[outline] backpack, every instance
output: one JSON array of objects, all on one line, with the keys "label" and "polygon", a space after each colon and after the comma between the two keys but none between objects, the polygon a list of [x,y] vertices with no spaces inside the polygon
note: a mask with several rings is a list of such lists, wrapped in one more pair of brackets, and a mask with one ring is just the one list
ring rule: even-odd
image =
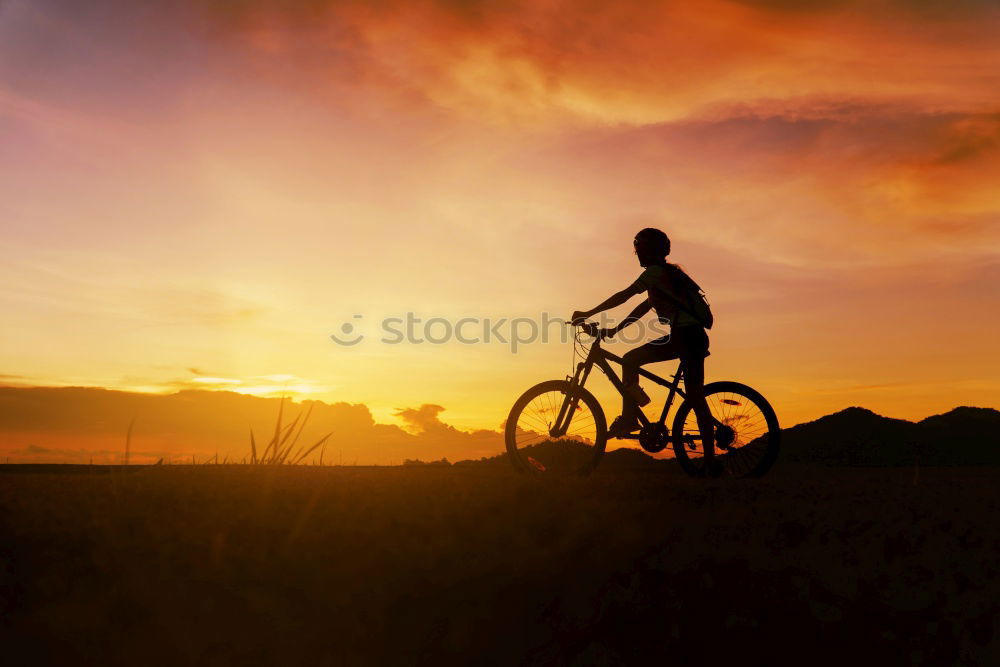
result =
[{"label": "backpack", "polygon": [[684,302],[679,301],[669,294],[661,290],[661,294],[667,296],[677,307],[693,317],[702,326],[706,329],[711,329],[714,322],[714,317],[704,292],[697,283],[680,268],[669,263],[670,277],[674,287],[680,291]]}]

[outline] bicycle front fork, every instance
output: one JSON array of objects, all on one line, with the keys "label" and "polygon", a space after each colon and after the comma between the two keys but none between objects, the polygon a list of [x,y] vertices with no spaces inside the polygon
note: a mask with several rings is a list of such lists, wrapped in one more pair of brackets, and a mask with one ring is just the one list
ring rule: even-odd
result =
[{"label": "bicycle front fork", "polygon": [[572,420],[574,414],[579,404],[579,398],[567,392],[566,397],[561,406],[559,413],[552,427],[549,431],[550,438],[559,438],[565,435]]},{"label": "bicycle front fork", "polygon": [[556,419],[549,431],[549,436],[553,438],[563,437],[566,433],[579,404],[579,398],[574,391],[577,387],[581,387],[589,374],[589,368],[585,362],[580,362],[577,367],[575,375],[565,377],[569,387]]}]

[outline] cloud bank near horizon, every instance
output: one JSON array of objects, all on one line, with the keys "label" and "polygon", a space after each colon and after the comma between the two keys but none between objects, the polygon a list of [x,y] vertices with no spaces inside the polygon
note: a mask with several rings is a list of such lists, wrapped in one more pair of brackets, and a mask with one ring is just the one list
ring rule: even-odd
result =
[{"label": "cloud bank near horizon", "polygon": [[[134,463],[151,463],[161,459],[177,462],[204,461],[218,453],[219,461],[238,462],[250,457],[249,434],[252,428],[259,448],[263,448],[273,433],[282,400],[218,391],[186,390],[171,394],[144,394],[83,387],[0,387],[0,456],[16,463],[40,462],[45,463],[119,463],[123,459],[128,425],[133,422],[130,459]],[[397,465],[407,459],[436,460],[447,457],[451,462],[496,455],[503,451],[502,433],[488,430],[463,431],[441,421],[442,406],[430,404],[398,411],[407,428],[376,422],[366,405],[303,400],[299,402],[283,401],[283,425],[312,410],[298,443],[311,445],[327,433],[332,433],[324,452],[324,464]],[[307,462],[320,460],[318,450]]]}]

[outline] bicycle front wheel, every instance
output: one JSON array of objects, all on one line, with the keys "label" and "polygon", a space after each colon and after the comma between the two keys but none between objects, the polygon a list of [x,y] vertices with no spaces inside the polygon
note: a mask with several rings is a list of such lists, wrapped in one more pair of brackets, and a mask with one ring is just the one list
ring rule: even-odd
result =
[{"label": "bicycle front wheel", "polygon": [[[761,477],[772,467],[778,455],[780,439],[780,428],[774,410],[761,394],[748,386],[735,382],[714,382],[704,386],[705,396],[715,423],[715,454],[727,474],[736,477]],[[673,425],[673,447],[677,461],[687,474],[697,476],[702,473],[704,452],[696,418],[690,402],[686,400],[679,406]]]},{"label": "bicycle front wheel", "polygon": [[536,475],[589,474],[599,462],[605,450],[607,435],[606,419],[599,402],[590,392],[581,387],[573,387],[569,381],[554,380],[541,383],[526,391],[515,403],[508,417],[505,428],[505,441],[508,454],[513,466],[519,471]]}]

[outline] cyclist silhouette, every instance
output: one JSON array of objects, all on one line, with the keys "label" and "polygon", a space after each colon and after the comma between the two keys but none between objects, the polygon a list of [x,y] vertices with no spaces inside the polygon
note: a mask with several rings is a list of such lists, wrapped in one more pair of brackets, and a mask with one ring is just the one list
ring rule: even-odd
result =
[{"label": "cyclist silhouette", "polygon": [[596,314],[622,305],[635,296],[646,293],[648,298],[639,305],[616,327],[599,330],[600,338],[610,338],[654,309],[661,323],[670,323],[670,335],[655,339],[623,355],[623,403],[621,415],[613,421],[608,431],[609,438],[622,438],[639,429],[638,410],[649,400],[639,386],[639,368],[646,364],[680,358],[683,363],[683,378],[688,400],[692,402],[703,444],[706,476],[719,476],[723,468],[714,456],[713,419],[704,395],[704,360],[709,354],[709,339],[704,327],[711,327],[711,314],[699,316],[698,308],[691,307],[690,286],[698,287],[679,266],[665,261],[671,250],[669,238],[660,229],[646,228],[637,233],[633,242],[635,254],[644,271],[634,283],[613,295],[591,310],[575,311],[571,318],[574,324],[579,324]]}]

